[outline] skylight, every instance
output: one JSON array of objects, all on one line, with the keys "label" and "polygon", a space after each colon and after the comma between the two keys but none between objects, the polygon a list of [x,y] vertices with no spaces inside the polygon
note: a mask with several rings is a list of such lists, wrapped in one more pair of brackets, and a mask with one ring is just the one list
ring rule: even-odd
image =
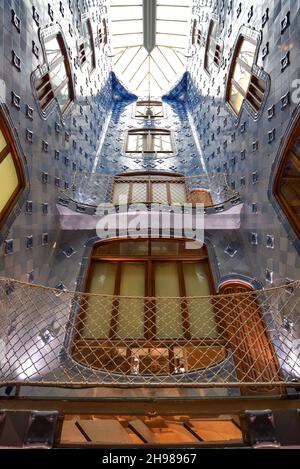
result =
[{"label": "skylight", "polygon": [[[171,88],[184,72],[186,68],[186,53],[189,37],[192,0],[144,0],[153,2],[154,8],[145,13],[145,6],[142,0],[127,0],[123,3],[118,0],[109,0],[110,33],[113,52],[114,71],[128,89],[141,97],[160,97]],[[144,45],[144,19],[146,19],[145,27],[149,36],[156,34],[152,38],[155,46],[149,54]]]}]

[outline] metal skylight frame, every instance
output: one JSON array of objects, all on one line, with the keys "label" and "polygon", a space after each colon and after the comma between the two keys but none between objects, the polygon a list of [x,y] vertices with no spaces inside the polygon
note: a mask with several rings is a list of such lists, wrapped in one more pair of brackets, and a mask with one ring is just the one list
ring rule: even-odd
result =
[{"label": "metal skylight frame", "polygon": [[[145,31],[143,25],[144,20],[143,9],[143,0],[128,0],[122,4],[117,0],[109,0],[111,42],[114,53],[114,69],[117,75],[128,89],[141,97],[160,97],[169,90],[185,70],[186,66],[185,52],[188,46],[190,27],[190,20],[192,9],[192,0],[183,1],[179,0],[144,0],[148,3],[150,1],[155,3],[156,8],[148,9],[148,17],[149,29]],[[143,44],[147,37],[148,43],[147,48],[151,50],[151,44],[156,44],[149,54]],[[154,29],[154,14],[156,24]],[[155,33],[155,38],[150,36]]]}]

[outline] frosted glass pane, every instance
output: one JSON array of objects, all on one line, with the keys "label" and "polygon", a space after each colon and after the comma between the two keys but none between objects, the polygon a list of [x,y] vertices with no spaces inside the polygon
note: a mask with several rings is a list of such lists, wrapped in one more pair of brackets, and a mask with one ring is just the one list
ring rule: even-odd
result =
[{"label": "frosted glass pane", "polygon": [[57,37],[54,37],[49,40],[45,42],[45,47],[47,58],[49,65],[53,64],[62,54],[61,50]]},{"label": "frosted glass pane", "polygon": [[233,79],[234,79],[236,83],[238,83],[242,90],[246,93],[248,89],[251,78],[251,77],[250,73],[245,70],[239,63],[236,63],[233,75]]},{"label": "frosted glass pane", "polygon": [[13,158],[10,152],[0,164],[0,213],[4,209],[8,202],[10,198],[18,187],[19,185],[19,181],[18,176]]},{"label": "frosted glass pane", "polygon": [[152,202],[155,203],[168,204],[167,189],[167,185],[164,183],[152,183]]},{"label": "frosted glass pane", "polygon": [[151,244],[151,251],[152,255],[157,255],[161,256],[166,255],[170,255],[174,256],[179,254],[179,243],[175,242],[159,241],[152,241]]},{"label": "frosted glass pane", "polygon": [[[190,324],[190,330],[193,337],[202,337],[213,338],[217,336],[216,323],[215,323],[213,307],[209,298],[203,299],[188,299],[188,305]],[[202,262],[202,263],[183,264],[183,268],[185,283],[187,297],[204,296],[208,296],[211,294],[209,284],[207,273],[207,263]]]},{"label": "frosted glass pane", "polygon": [[132,186],[132,195],[131,202],[133,203],[146,202],[147,200],[147,188],[148,184],[146,183],[133,183]]},{"label": "frosted glass pane", "polygon": [[[83,336],[86,338],[103,338],[108,337],[112,312],[112,298],[108,298],[88,297],[88,305],[86,309],[86,316],[84,322]],[[113,295],[115,286],[115,280],[117,267],[117,263],[100,263],[94,263],[91,282],[89,292],[104,295]]]},{"label": "frosted glass pane", "polygon": [[[144,329],[144,298],[120,298],[119,303],[119,314],[117,332],[118,336],[124,338],[139,338],[143,337]],[[120,296],[139,297],[144,297],[145,293],[145,263],[122,263],[122,270],[120,292]]]},{"label": "frosted glass pane", "polygon": [[[156,308],[156,334],[158,338],[177,338],[182,337],[183,333],[182,326],[182,320],[180,299],[176,298],[168,300],[158,298],[155,300]],[[155,297],[179,297],[180,295],[178,272],[178,268],[176,263],[162,262],[163,263],[157,262],[154,264],[155,282]]]},{"label": "frosted glass pane", "polygon": [[171,198],[171,203],[173,203],[184,204],[186,201],[186,194],[185,185],[180,183],[179,184],[173,183],[170,184]]},{"label": "frosted glass pane", "polygon": [[254,62],[254,58],[256,49],[257,46],[251,42],[247,41],[249,40],[244,39],[240,49],[239,55],[238,53],[239,58],[248,64],[251,69],[252,67]]},{"label": "frosted glass pane", "polygon": [[229,95],[229,101],[231,105],[236,113],[237,115],[240,112],[244,99],[243,95],[240,93],[234,85],[231,85]]},{"label": "frosted glass pane", "polygon": [[7,144],[3,134],[0,129],[0,152],[5,148]]},{"label": "frosted glass pane", "polygon": [[113,204],[116,205],[127,204],[128,202],[129,184],[127,183],[116,183],[114,186],[113,200]]}]

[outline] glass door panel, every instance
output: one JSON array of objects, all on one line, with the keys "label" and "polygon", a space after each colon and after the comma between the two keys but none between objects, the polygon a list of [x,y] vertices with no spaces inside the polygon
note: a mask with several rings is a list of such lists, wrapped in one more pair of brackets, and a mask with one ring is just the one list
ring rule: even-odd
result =
[{"label": "glass door panel", "polygon": [[183,204],[187,201],[186,199],[186,195],[185,184],[183,183],[170,183],[171,201],[172,204]]},{"label": "glass door panel", "polygon": [[129,183],[119,183],[119,182],[114,184],[113,199],[113,204],[116,205],[128,204],[129,187]]},{"label": "glass door panel", "polygon": [[[112,310],[112,296],[99,298],[91,296],[92,297],[87,297],[87,306],[85,310],[85,315],[83,335],[86,338],[91,338],[95,339],[108,337],[109,333]],[[92,268],[92,276],[90,285],[88,291],[90,293],[104,295],[113,295],[114,293],[117,268],[117,263],[103,262],[95,262]]]},{"label": "glass door panel", "polygon": [[[210,298],[205,298],[201,299],[197,298],[190,298],[187,300],[188,304],[190,327],[191,333],[193,338],[202,337],[213,338],[217,336],[216,325],[214,317],[214,313]],[[208,275],[208,267],[206,262],[199,263],[183,263],[183,269],[186,293],[187,297],[209,296],[211,293]]]},{"label": "glass door panel", "polygon": [[179,338],[183,336],[181,307],[180,292],[180,288],[178,270],[178,264],[169,262],[155,262],[154,265],[155,289],[155,297],[176,297],[174,298],[156,298],[155,302],[156,308],[156,336],[159,338]]},{"label": "glass door panel", "polygon": [[[117,332],[117,336],[124,338],[143,338],[144,322],[144,307],[145,285],[145,280],[146,264],[138,262],[125,262],[122,263],[120,293]],[[123,296],[128,297],[142,297],[140,298],[122,298]]]},{"label": "glass door panel", "polygon": [[147,193],[148,183],[146,182],[139,182],[137,183],[132,183],[132,190],[131,203],[144,203],[148,201]]}]

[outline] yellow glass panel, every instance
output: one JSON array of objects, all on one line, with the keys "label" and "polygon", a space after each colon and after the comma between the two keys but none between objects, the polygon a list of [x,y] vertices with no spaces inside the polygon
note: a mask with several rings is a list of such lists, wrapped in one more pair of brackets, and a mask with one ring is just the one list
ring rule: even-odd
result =
[{"label": "yellow glass panel", "polygon": [[119,311],[117,331],[118,336],[124,338],[142,338],[144,331],[144,307],[145,285],[145,263],[126,263],[128,262],[122,264],[121,282],[120,291],[120,296],[135,297],[143,297],[141,298],[120,298],[119,303]]},{"label": "yellow glass panel", "polygon": [[156,308],[156,334],[158,338],[180,338],[183,334],[182,323],[181,302],[179,298],[180,294],[178,271],[177,263],[165,262],[157,262],[154,264],[155,282],[155,297],[178,297],[165,299],[163,298],[158,298],[155,300]]},{"label": "yellow glass panel", "polygon": [[[211,302],[209,298],[201,299],[193,299],[189,298],[188,303],[191,335],[194,337],[206,337],[213,338],[217,336],[216,325],[214,317],[214,313]],[[211,294],[207,270],[207,262],[203,262],[199,263],[183,264],[184,279],[187,297],[209,296]]]},{"label": "yellow glass panel", "polygon": [[232,107],[236,113],[236,114],[240,114],[239,113],[243,104],[244,98],[244,97],[237,89],[234,85],[230,85],[229,100],[229,102]]},{"label": "yellow glass panel", "polygon": [[168,204],[167,189],[167,185],[164,183],[152,183],[152,202],[155,203]]},{"label": "yellow glass panel", "polygon": [[247,71],[245,69],[241,64],[237,63],[236,62],[235,68],[233,74],[233,78],[235,82],[239,84],[240,88],[245,92],[245,95],[247,93],[251,78],[251,74]]},{"label": "yellow glass panel", "polygon": [[[107,297],[98,298],[100,297],[89,297],[84,324],[83,336],[86,338],[104,338],[108,337],[112,312],[112,297],[105,298]],[[92,276],[89,292],[90,293],[105,295],[113,295],[114,293],[117,263],[94,262]]]},{"label": "yellow glass panel", "polygon": [[15,164],[12,155],[9,153],[0,164],[0,213],[1,213],[20,184]]},{"label": "yellow glass panel", "polygon": [[170,185],[171,199],[171,203],[174,204],[183,204],[187,201],[186,199],[186,195],[185,184],[181,183],[171,183]]},{"label": "yellow glass panel", "polygon": [[7,143],[5,138],[2,132],[1,131],[0,129],[0,153],[7,145]]},{"label": "yellow glass panel", "polygon": [[127,183],[119,183],[119,182],[114,185],[113,200],[113,204],[116,205],[128,204],[129,184]]},{"label": "yellow glass panel", "polygon": [[148,201],[147,198],[147,188],[148,184],[145,182],[141,182],[137,183],[133,183],[132,188],[132,197],[131,199],[132,203],[143,203]]},{"label": "yellow glass panel", "polygon": [[254,62],[254,58],[256,50],[257,45],[251,42],[245,38],[242,43],[238,56],[239,58],[249,65],[250,68],[252,68]]}]

